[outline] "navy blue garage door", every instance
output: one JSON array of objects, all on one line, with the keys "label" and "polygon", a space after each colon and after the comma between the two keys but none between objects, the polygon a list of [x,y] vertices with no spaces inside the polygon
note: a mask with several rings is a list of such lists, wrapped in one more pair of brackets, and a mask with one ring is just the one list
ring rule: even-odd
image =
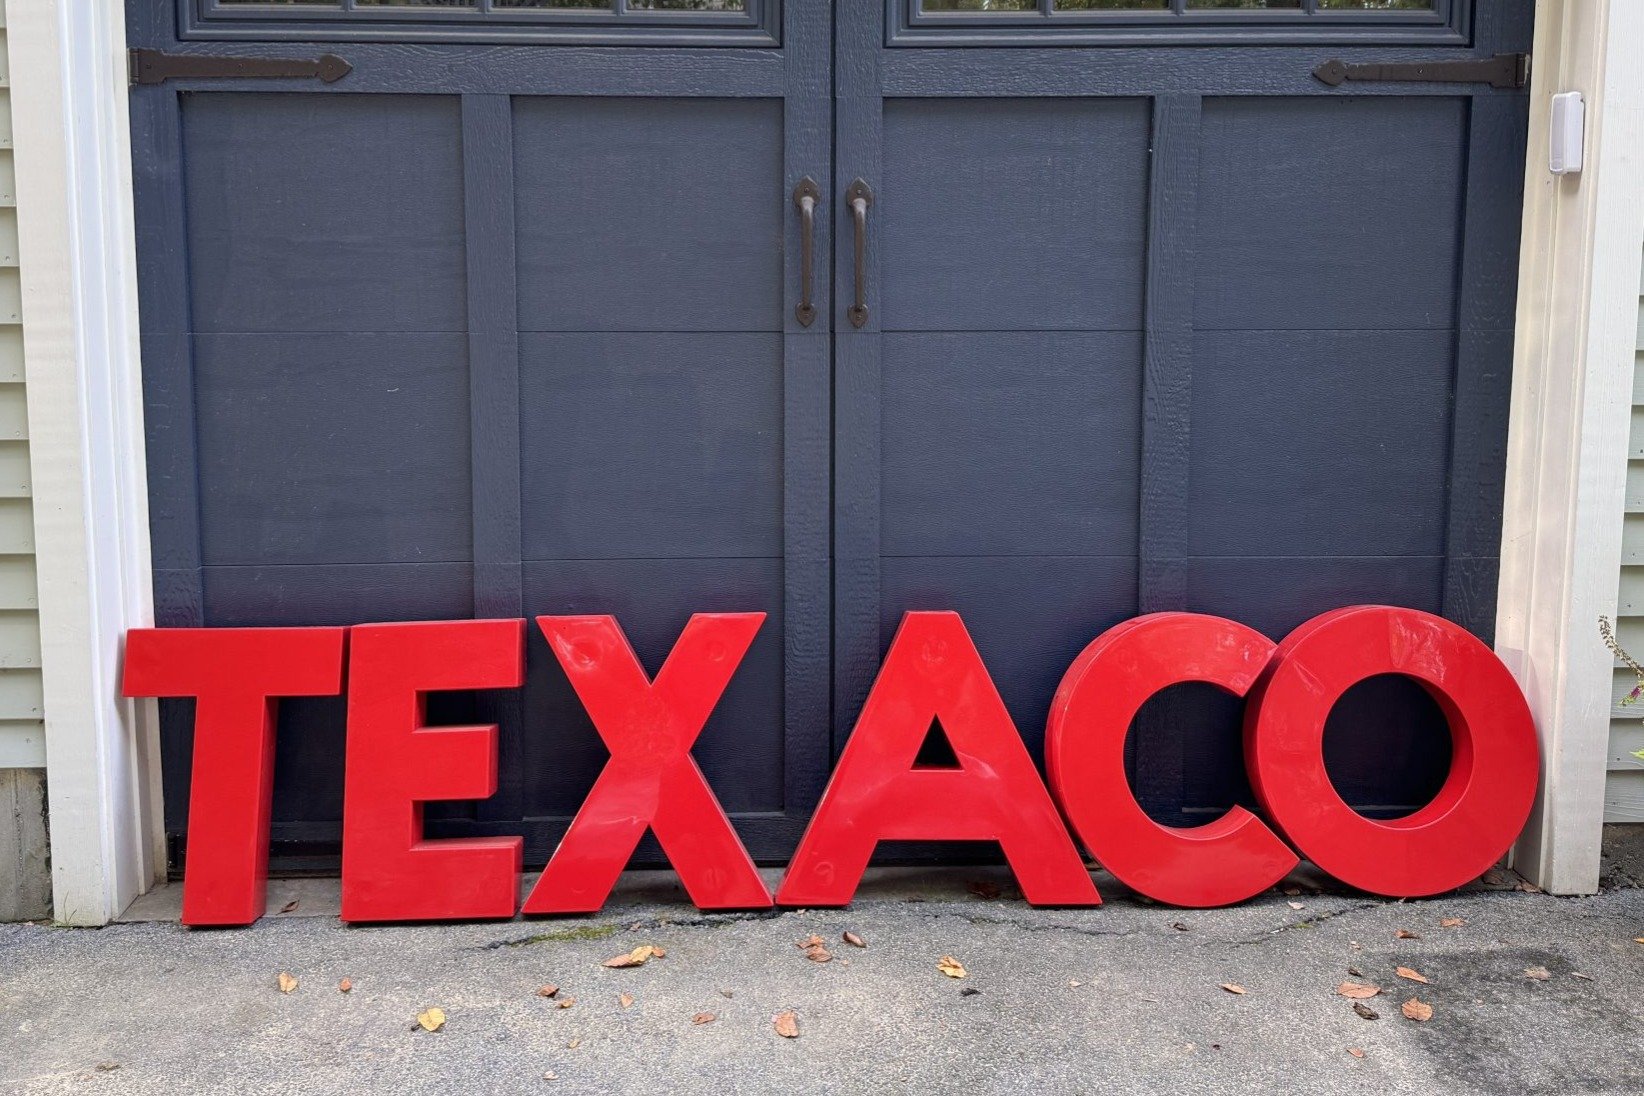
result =
[{"label": "navy blue garage door", "polygon": [[[612,611],[653,671],[692,611],[764,609],[770,619],[697,746],[698,760],[757,858],[782,859],[794,844],[903,610],[959,608],[1033,749],[1060,672],[1101,629],[1141,611],[1184,608],[1227,614],[1276,636],[1317,611],[1367,599],[1439,611],[1487,636],[1493,605],[1525,117],[1524,92],[1483,82],[1320,81],[1320,62],[1476,61],[1528,48],[1529,0],[642,0],[246,3],[229,0],[131,0],[130,44],[209,65],[170,78],[159,56],[132,94],[157,611],[163,625],[300,624]],[[528,862],[545,860],[604,760],[602,746],[538,635],[523,692],[437,697],[436,719],[502,725],[501,791],[488,801],[430,806],[432,835],[525,834]],[[1190,825],[1249,797],[1238,756],[1237,704],[1185,687],[1150,704],[1132,737],[1133,781],[1157,818]],[[1432,794],[1448,753],[1435,711],[1413,686],[1376,680],[1343,703],[1327,741],[1338,785],[1363,810],[1396,815]],[[276,774],[277,865],[325,865],[341,832],[342,700],[285,702]],[[168,830],[185,833],[190,711],[164,703]],[[815,182],[814,321],[802,322],[806,254],[794,189]],[[258,74],[243,59],[309,62],[330,53],[351,67],[340,80]]]}]

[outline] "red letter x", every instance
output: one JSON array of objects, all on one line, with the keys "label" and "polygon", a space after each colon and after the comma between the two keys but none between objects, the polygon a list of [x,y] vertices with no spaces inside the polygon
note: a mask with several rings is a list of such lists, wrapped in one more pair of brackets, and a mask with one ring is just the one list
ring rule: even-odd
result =
[{"label": "red letter x", "polygon": [[538,617],[539,626],[612,755],[524,905],[526,914],[585,913],[599,911],[648,826],[654,832],[694,903],[704,909],[769,907],[773,900],[689,751],[765,618],[763,613],[693,615],[654,681],[649,680],[615,619],[609,616]]}]

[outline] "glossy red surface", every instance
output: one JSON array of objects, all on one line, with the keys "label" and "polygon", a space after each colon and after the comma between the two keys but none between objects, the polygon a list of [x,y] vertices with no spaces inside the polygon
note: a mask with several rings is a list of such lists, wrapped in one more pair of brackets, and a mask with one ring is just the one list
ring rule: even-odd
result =
[{"label": "glossy red surface", "polygon": [[[1477,878],[1509,848],[1528,818],[1539,777],[1539,748],[1531,714],[1514,678],[1490,649],[1467,631],[1444,619],[1414,610],[1362,605],[1326,613],[1297,628],[1280,644],[1271,673],[1257,686],[1246,712],[1245,759],[1253,786],[1268,818],[1301,854],[1344,883],[1385,896],[1421,896],[1449,890]],[[1383,673],[1405,674],[1424,686],[1443,711],[1450,725],[1453,752],[1450,775],[1433,801],[1406,818],[1375,821],[1353,811],[1333,788],[1323,762],[1323,733],[1328,712],[1347,689],[1364,678]]]},{"label": "glossy red surface", "polygon": [[1050,790],[1087,851],[1122,882],[1150,898],[1184,907],[1220,906],[1242,901],[1274,885],[1298,864],[1297,857],[1259,818],[1238,805],[1207,825],[1183,828],[1164,826],[1150,819],[1135,798],[1125,772],[1125,745],[1131,722],[1145,701],[1170,685],[1191,681],[1208,682],[1243,697],[1258,679],[1276,646],[1263,635],[1229,620],[1197,614],[1161,612],[1116,625],[1085,648],[1062,679],[1048,718],[1045,751]]},{"label": "glossy red surface", "polygon": [[132,629],[127,635],[122,692],[129,697],[196,697],[196,703],[182,919],[188,925],[244,925],[256,921],[265,912],[277,697],[335,695],[342,690],[346,628]]},{"label": "glossy red surface", "polygon": [[765,618],[764,613],[693,614],[655,679],[650,681],[615,619],[608,616],[545,616],[536,618],[550,646],[612,755],[525,903],[523,913],[535,914],[594,912],[601,908],[647,828],[651,829],[699,909],[766,908],[773,902],[753,863],[689,752]]},{"label": "glossy red surface", "polygon": [[359,625],[351,630],[342,874],[342,919],[350,922],[504,918],[515,915],[523,844],[518,837],[429,840],[423,837],[422,806],[425,801],[487,798],[497,786],[496,726],[426,727],[426,693],[438,691],[508,688],[524,684],[524,619]]},{"label": "glossy red surface", "polygon": [[[902,621],[850,739],[778,891],[777,902],[787,906],[842,906],[849,903],[879,840],[998,840],[1027,900],[1034,905],[1099,905],[1099,896],[961,619],[954,612],[909,612]],[[934,721],[939,721],[959,762],[958,769],[915,767],[916,756]]]}]

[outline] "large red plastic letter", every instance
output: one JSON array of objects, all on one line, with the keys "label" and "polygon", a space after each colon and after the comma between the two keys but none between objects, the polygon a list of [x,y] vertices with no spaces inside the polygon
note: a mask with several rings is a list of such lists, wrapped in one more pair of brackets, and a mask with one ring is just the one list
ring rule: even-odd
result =
[{"label": "large red plastic letter", "polygon": [[122,692],[129,697],[196,697],[196,707],[182,919],[187,925],[245,925],[264,914],[278,696],[336,695],[342,689],[345,628],[224,628],[220,629],[138,629],[127,633]]},{"label": "large red plastic letter", "polygon": [[1252,813],[1236,805],[1215,821],[1193,828],[1165,827],[1149,818],[1135,798],[1125,774],[1125,744],[1131,722],[1146,700],[1168,686],[1187,681],[1208,682],[1243,697],[1262,674],[1275,648],[1270,640],[1249,628],[1223,618],[1187,613],[1158,613],[1122,623],[1093,641],[1070,666],[1054,699],[1047,726],[1046,765],[1050,788],[1074,829],[1096,860],[1122,882],[1150,898],[1182,907],[1224,906],[1250,898],[1283,879],[1298,863],[1296,855]]},{"label": "large red plastic letter", "polygon": [[523,842],[517,837],[425,840],[422,833],[423,801],[488,798],[497,788],[496,726],[425,727],[427,692],[519,687],[524,682],[523,619],[361,625],[352,629],[345,783],[341,917],[350,922],[513,917],[516,908]]},{"label": "large red plastic letter", "polygon": [[[1532,717],[1515,679],[1491,650],[1464,629],[1442,618],[1410,609],[1363,605],[1326,613],[1300,626],[1280,644],[1271,673],[1256,689],[1246,716],[1245,759],[1256,794],[1278,830],[1306,857],[1342,882],[1372,893],[1403,897],[1430,895],[1459,887],[1483,873],[1508,849],[1528,818],[1538,781],[1539,751]],[[1340,798],[1324,767],[1322,744],[1326,716],[1345,691],[1357,682],[1379,673],[1411,676],[1427,690],[1446,715],[1452,738],[1452,762],[1448,778],[1432,802],[1405,818],[1376,822],[1357,813]]]},{"label": "large red plastic letter", "polygon": [[764,613],[694,614],[652,683],[614,618],[608,616],[538,617],[538,624],[612,755],[523,907],[527,914],[585,913],[600,910],[648,826],[674,866],[693,902],[704,910],[770,907],[772,897],[689,752],[765,618]]},{"label": "large red plastic letter", "polygon": [[[960,617],[954,612],[909,612],[904,617],[856,725],[779,890],[776,901],[785,906],[842,906],[848,904],[879,840],[998,840],[1027,900],[1033,905],[1096,906],[1101,900]],[[934,721],[939,721],[958,760],[958,769],[915,767],[918,752]]]}]

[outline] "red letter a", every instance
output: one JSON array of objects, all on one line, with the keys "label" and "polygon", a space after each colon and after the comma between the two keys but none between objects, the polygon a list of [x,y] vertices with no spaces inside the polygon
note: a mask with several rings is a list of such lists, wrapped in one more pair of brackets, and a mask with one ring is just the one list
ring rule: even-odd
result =
[{"label": "red letter a", "polygon": [[[1034,905],[1100,905],[1099,896],[958,614],[951,612],[907,612],[831,780],[778,892],[777,903],[787,906],[842,906],[848,904],[879,840],[998,840],[1027,900]],[[915,768],[917,754],[934,721],[938,719],[960,764],[957,769]]]},{"label": "red letter a", "polygon": [[127,634],[123,689],[127,697],[197,697],[182,922],[191,925],[240,925],[252,923],[264,914],[278,696],[336,695],[342,686],[345,628],[286,628],[136,629]]}]

